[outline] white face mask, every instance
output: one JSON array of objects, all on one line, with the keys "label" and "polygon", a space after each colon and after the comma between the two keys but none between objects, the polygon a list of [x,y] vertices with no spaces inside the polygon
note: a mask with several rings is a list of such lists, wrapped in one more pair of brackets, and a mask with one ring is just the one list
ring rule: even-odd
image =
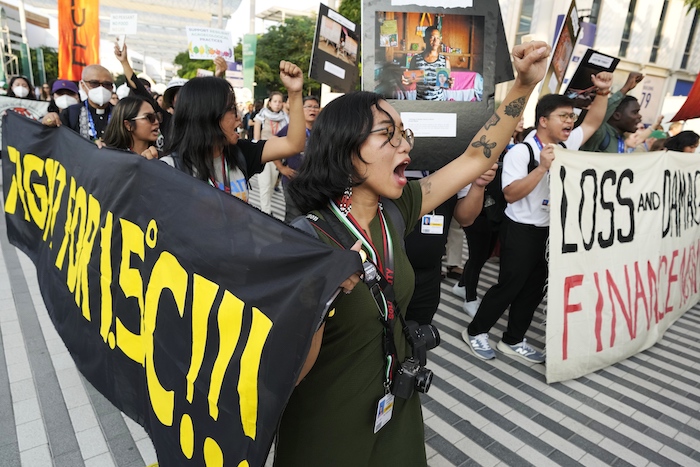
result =
[{"label": "white face mask", "polygon": [[79,95],[81,102],[83,102],[88,99],[88,97],[84,90],[83,91],[82,86],[79,90]]},{"label": "white face mask", "polygon": [[75,104],[78,104],[78,100],[74,97],[69,95],[61,95],[54,99],[57,107],[62,110]]},{"label": "white face mask", "polygon": [[16,86],[12,88],[14,95],[19,98],[23,98],[27,97],[29,93],[28,89],[22,86]]},{"label": "white face mask", "polygon": [[97,87],[88,91],[88,99],[98,106],[102,106],[110,101],[112,94],[111,90],[108,90],[101,86]]}]

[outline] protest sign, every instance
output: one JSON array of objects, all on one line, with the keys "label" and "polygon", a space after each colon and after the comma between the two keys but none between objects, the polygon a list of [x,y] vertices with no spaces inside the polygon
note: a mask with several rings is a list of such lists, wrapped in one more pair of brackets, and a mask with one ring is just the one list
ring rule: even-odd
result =
[{"label": "protest sign", "polygon": [[549,270],[546,343],[547,357],[546,375],[549,383],[579,377],[618,362],[652,346],[662,338],[666,329],[700,299],[698,276],[700,263],[700,159],[694,154],[668,152],[621,154],[580,153],[556,148],[556,158],[550,170],[550,209]]},{"label": "protest sign", "polygon": [[192,59],[213,59],[220,56],[229,61],[233,61],[234,57],[233,52],[233,43],[230,31],[212,28],[194,27],[186,27],[189,56]]},{"label": "protest sign", "polygon": [[360,27],[337,12],[329,8],[325,4],[320,4],[309,73],[310,77],[335,89],[344,92],[349,92],[353,90],[359,74],[358,61],[358,56],[360,40]]},{"label": "protest sign", "polygon": [[137,19],[138,15],[135,13],[130,14],[110,14],[110,24],[109,35],[132,35],[137,33]]},{"label": "protest sign", "polygon": [[[4,96],[0,96],[0,118],[8,111],[13,111],[26,117],[38,120],[47,113],[49,103],[45,101],[39,101],[27,99],[21,99],[13,97]],[[2,144],[2,121],[0,121],[0,148]]]},{"label": "protest sign", "polygon": [[333,248],[265,214],[234,197],[157,160],[150,161],[127,151],[100,149],[67,128],[49,128],[8,111],[3,123],[3,184],[8,240],[28,255],[36,266],[39,286],[50,317],[80,371],[108,400],[145,428],[153,440],[160,466],[263,466],[283,410],[293,390],[315,333],[340,283],[361,267],[358,253]]}]

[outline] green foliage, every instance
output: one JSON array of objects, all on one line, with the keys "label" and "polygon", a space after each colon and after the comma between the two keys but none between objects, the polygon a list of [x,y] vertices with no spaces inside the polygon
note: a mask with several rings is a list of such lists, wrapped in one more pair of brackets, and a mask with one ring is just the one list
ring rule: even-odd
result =
[{"label": "green foliage", "polygon": [[181,66],[181,69],[177,72],[179,76],[186,79],[190,79],[196,77],[198,69],[203,69],[213,71],[215,70],[215,66],[212,60],[193,60],[189,58],[189,52],[185,51],[178,54],[174,59],[174,63]]},{"label": "green foliage", "polygon": [[700,0],[684,0],[685,3],[688,8],[687,13],[690,13],[690,10],[694,8],[699,9],[700,9]]},{"label": "green foliage", "polygon": [[351,21],[357,24],[361,24],[361,7],[362,3],[361,0],[342,0],[338,12],[345,17]]},{"label": "green foliage", "polygon": [[[44,58],[44,66],[47,82],[58,78],[58,55],[57,50],[46,46],[41,46]],[[32,71],[36,87],[40,84],[39,71],[37,61],[36,49],[31,49]]]},{"label": "green foliage", "polygon": [[[272,91],[285,91],[279,78],[279,63],[282,59],[296,64],[303,70],[305,94],[320,94],[320,83],[308,77],[314,33],[316,28],[316,18],[301,17],[287,18],[286,23],[271,27],[266,34],[259,36],[256,49],[256,74],[255,79],[257,83],[256,95],[266,94]],[[258,75],[258,69],[262,61],[270,69],[270,76]]]}]

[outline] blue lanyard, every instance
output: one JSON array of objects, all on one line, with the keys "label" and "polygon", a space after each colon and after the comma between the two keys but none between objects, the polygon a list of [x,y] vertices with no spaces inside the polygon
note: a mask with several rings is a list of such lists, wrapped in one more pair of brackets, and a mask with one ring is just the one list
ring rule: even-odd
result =
[{"label": "blue lanyard", "polygon": [[[92,140],[94,140],[98,139],[97,137],[97,133],[95,125],[89,107],[87,99],[84,103],[87,113],[89,128],[89,135]],[[111,110],[108,116],[108,124],[111,117]]]},{"label": "blue lanyard", "polygon": [[619,135],[617,135],[618,143],[618,153],[625,153],[625,148],[624,139]]},{"label": "blue lanyard", "polygon": [[540,151],[543,149],[543,145],[539,138],[538,138],[536,134],[534,137],[534,140],[537,146]]}]

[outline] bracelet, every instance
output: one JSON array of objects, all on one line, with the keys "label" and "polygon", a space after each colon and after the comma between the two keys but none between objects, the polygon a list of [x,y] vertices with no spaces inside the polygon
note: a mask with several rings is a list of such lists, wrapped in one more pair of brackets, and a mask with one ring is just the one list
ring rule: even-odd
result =
[{"label": "bracelet", "polygon": [[610,94],[611,93],[610,89],[606,89],[608,90],[602,92],[600,91],[596,91],[596,95],[601,96],[606,96]]}]

